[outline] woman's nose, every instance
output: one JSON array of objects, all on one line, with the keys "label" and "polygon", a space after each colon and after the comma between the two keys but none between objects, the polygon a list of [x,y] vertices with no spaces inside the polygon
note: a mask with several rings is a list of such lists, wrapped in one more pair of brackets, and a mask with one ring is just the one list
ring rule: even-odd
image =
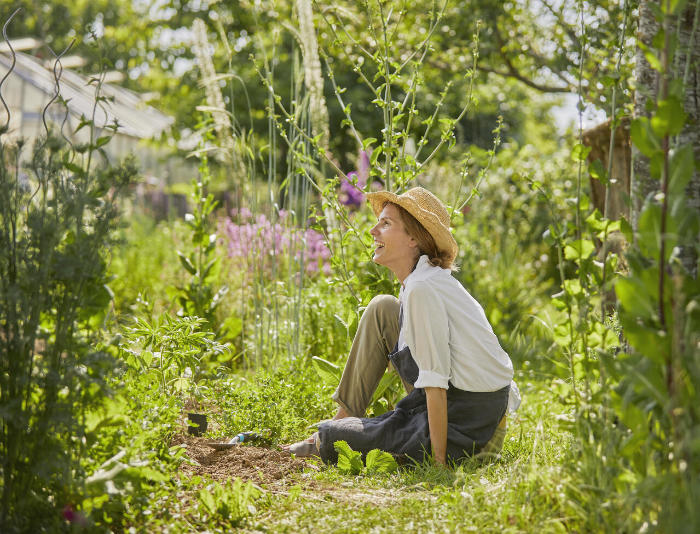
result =
[{"label": "woman's nose", "polygon": [[376,225],[370,229],[370,234],[374,236],[375,235],[379,232],[377,232],[377,226],[379,225]]}]

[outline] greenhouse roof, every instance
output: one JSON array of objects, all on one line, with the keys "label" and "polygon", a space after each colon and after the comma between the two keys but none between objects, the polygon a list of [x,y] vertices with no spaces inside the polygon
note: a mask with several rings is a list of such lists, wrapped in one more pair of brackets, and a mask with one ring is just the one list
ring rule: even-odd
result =
[{"label": "greenhouse roof", "polygon": [[[101,100],[94,112],[96,126],[102,129],[117,122],[118,126],[118,133],[137,138],[148,139],[158,136],[175,122],[173,118],[146,104],[136,92],[103,82],[99,92],[107,100]],[[67,69],[58,69],[60,94],[66,104],[69,112],[78,118],[84,117],[91,118],[95,107],[96,78],[79,74]],[[57,85],[53,65],[48,69],[42,61],[22,52],[16,52],[16,63],[12,73],[47,95],[46,101],[42,107],[55,95]],[[0,69],[4,74],[12,67],[12,56],[7,53],[0,53]]]}]

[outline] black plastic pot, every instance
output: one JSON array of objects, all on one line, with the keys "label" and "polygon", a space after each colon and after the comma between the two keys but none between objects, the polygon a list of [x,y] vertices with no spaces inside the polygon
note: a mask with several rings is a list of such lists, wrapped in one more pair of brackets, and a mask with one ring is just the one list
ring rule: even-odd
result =
[{"label": "black plastic pot", "polygon": [[207,415],[198,413],[187,413],[188,423],[188,433],[195,436],[201,436],[206,432],[207,428]]}]

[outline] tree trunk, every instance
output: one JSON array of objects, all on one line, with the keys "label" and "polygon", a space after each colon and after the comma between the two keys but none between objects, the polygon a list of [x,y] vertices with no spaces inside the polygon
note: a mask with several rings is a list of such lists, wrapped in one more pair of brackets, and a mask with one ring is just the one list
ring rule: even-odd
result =
[{"label": "tree trunk", "polygon": [[[685,90],[684,109],[688,116],[685,127],[679,135],[677,140],[678,146],[689,145],[693,147],[694,156],[696,161],[700,161],[700,23],[700,2],[696,0],[691,0],[681,16],[679,27],[679,46],[677,78],[683,78],[685,82]],[[700,172],[696,169],[686,191],[689,209],[700,210]],[[686,270],[694,276],[697,275],[697,258],[695,247],[688,246],[681,250],[681,261]],[[700,241],[699,235],[697,241]]]},{"label": "tree trunk", "polygon": [[[670,26],[674,29],[678,27],[678,51],[673,63],[675,70],[673,78],[685,80],[685,91],[683,105],[688,117],[684,128],[677,138],[677,146],[690,144],[693,148],[696,161],[700,160],[700,42],[698,19],[700,15],[699,0],[690,0],[676,22]],[[649,116],[648,108],[652,108],[652,103],[658,98],[660,75],[649,64],[642,49],[638,47],[636,52],[634,113],[636,117]],[[633,172],[630,185],[631,195],[630,220],[634,228],[637,228],[638,218],[644,199],[660,190],[660,183],[650,176],[649,161],[633,146]],[[659,29],[659,24],[655,19],[650,6],[657,2],[650,0],[640,0],[639,17],[638,40],[652,49],[652,41]],[[687,188],[688,205],[690,209],[700,210],[700,173],[696,170]],[[695,276],[697,272],[697,258],[694,247],[684,247],[681,251],[680,258],[686,270]]]},{"label": "tree trunk", "polygon": [[[633,164],[630,185],[630,221],[633,227],[637,229],[638,217],[644,200],[649,194],[658,190],[659,184],[651,176],[650,171],[649,160],[639,152],[635,145],[632,149]],[[658,94],[659,80],[659,73],[653,69],[647,60],[642,49],[637,47],[635,59],[635,68],[634,75],[636,86],[634,101],[634,117],[650,116],[646,106],[649,100],[655,100]],[[659,26],[650,7],[652,0],[640,0],[639,9],[639,23],[637,38],[644,45],[651,47],[653,38],[658,31]]]}]

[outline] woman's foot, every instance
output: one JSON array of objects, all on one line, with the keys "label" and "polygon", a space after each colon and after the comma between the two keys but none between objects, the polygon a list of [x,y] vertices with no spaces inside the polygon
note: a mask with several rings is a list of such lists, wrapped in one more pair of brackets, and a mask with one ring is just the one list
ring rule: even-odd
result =
[{"label": "woman's foot", "polygon": [[318,437],[318,433],[316,433],[307,439],[296,443],[282,446],[281,449],[298,457],[303,457],[320,456],[319,448],[317,443]]},{"label": "woman's foot", "polygon": [[336,414],[333,418],[333,420],[337,420],[349,417],[350,415],[343,407],[339,407],[337,412]]}]

